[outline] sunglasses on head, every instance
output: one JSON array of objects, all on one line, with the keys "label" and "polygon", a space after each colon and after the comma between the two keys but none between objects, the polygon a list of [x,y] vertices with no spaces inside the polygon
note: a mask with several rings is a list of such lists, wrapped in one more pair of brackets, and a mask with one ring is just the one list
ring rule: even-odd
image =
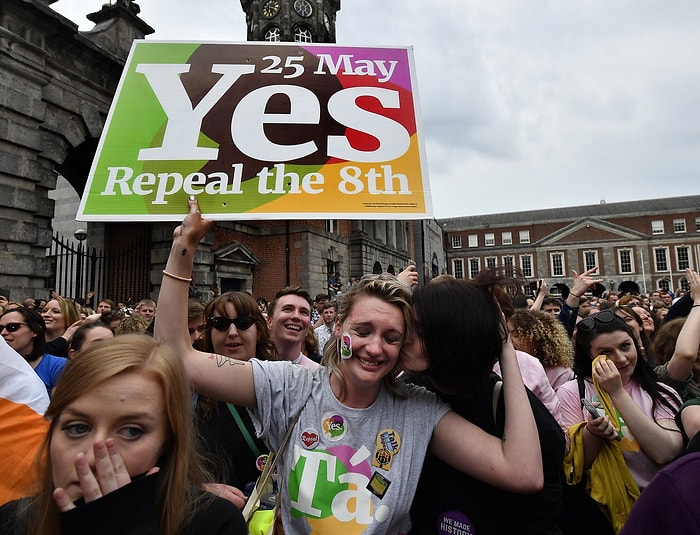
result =
[{"label": "sunglasses on head", "polygon": [[238,330],[246,330],[252,326],[255,322],[255,318],[251,316],[242,316],[233,319],[221,316],[214,316],[207,319],[207,324],[219,331],[225,331],[229,329],[231,324],[235,325]]},{"label": "sunglasses on head", "polygon": [[582,331],[587,332],[593,330],[596,324],[597,323],[606,324],[612,322],[616,317],[615,313],[610,309],[605,309],[594,315],[590,315],[581,321],[577,324],[577,328]]},{"label": "sunglasses on head", "polygon": [[1,333],[4,329],[11,333],[16,332],[21,326],[25,326],[29,324],[22,322],[13,322],[4,325],[0,325],[0,331]]}]

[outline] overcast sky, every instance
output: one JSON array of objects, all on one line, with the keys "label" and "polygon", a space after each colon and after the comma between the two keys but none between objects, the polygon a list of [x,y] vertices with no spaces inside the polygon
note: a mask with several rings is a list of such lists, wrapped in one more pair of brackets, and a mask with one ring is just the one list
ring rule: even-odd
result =
[{"label": "overcast sky", "polygon": [[[700,2],[693,0],[342,0],[337,19],[337,43],[349,45],[412,45],[414,49],[434,211],[436,218],[440,218],[633,200],[700,194],[700,30]],[[148,39],[245,41],[245,19],[239,0],[139,0],[140,17],[157,31]],[[52,7],[87,31],[94,26],[84,15],[99,10],[106,0],[58,0]]]}]

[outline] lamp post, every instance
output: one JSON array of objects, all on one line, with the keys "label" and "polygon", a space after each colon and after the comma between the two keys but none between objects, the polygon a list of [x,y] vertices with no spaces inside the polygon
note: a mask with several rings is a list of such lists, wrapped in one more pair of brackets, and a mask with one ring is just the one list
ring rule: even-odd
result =
[{"label": "lamp post", "polygon": [[78,242],[76,267],[75,282],[75,297],[83,296],[84,293],[82,288],[83,276],[83,243],[87,238],[87,230],[80,228],[73,233],[75,238]]}]

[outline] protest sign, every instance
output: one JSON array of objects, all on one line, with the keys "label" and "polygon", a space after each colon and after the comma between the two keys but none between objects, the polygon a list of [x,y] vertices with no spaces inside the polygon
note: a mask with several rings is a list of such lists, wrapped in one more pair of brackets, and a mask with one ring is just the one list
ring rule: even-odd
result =
[{"label": "protest sign", "polygon": [[383,218],[406,219],[431,217],[432,211],[417,97],[414,65],[411,48],[380,48],[294,43],[207,43],[135,41],[126,64],[90,172],[77,217],[78,221],[179,221],[187,211],[186,198],[196,195],[202,212],[212,220],[309,218],[378,219]]}]

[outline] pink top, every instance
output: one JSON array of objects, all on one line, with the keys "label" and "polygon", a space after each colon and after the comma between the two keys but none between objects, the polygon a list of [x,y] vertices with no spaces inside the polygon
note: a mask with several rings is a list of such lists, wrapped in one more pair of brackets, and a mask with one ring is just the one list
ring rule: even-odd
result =
[{"label": "pink top", "polygon": [[[559,422],[560,416],[559,400],[546,374],[541,362],[535,357],[527,353],[516,350],[516,353],[524,384],[529,389],[537,396]],[[501,376],[500,364],[498,360],[494,366],[493,371]]]},{"label": "pink top", "polygon": [[[662,467],[653,461],[644,453],[617,409],[611,419],[617,419],[620,425],[622,440],[619,444],[628,467],[633,478],[641,491],[645,488],[656,473]],[[580,401],[578,382],[574,380],[563,385],[557,391],[557,395],[560,401],[561,415],[560,425],[565,428],[586,420],[585,414]],[[652,415],[652,397],[633,379],[623,388],[648,417],[652,417],[657,423],[661,420],[670,420],[673,425],[675,412],[662,405],[658,405]],[[591,380],[586,378],[584,382],[586,398],[595,403],[600,401]],[[657,383],[674,399],[680,404],[680,399],[674,391],[661,383]],[[599,413],[604,414],[603,408],[599,408]]]},{"label": "pink top", "polygon": [[562,385],[570,380],[574,379],[575,375],[573,369],[565,366],[551,366],[549,367],[545,367],[545,372],[552,387],[555,391]]},{"label": "pink top", "polygon": [[295,364],[312,369],[320,368],[320,364],[310,359],[301,352],[298,358],[291,362]]}]

